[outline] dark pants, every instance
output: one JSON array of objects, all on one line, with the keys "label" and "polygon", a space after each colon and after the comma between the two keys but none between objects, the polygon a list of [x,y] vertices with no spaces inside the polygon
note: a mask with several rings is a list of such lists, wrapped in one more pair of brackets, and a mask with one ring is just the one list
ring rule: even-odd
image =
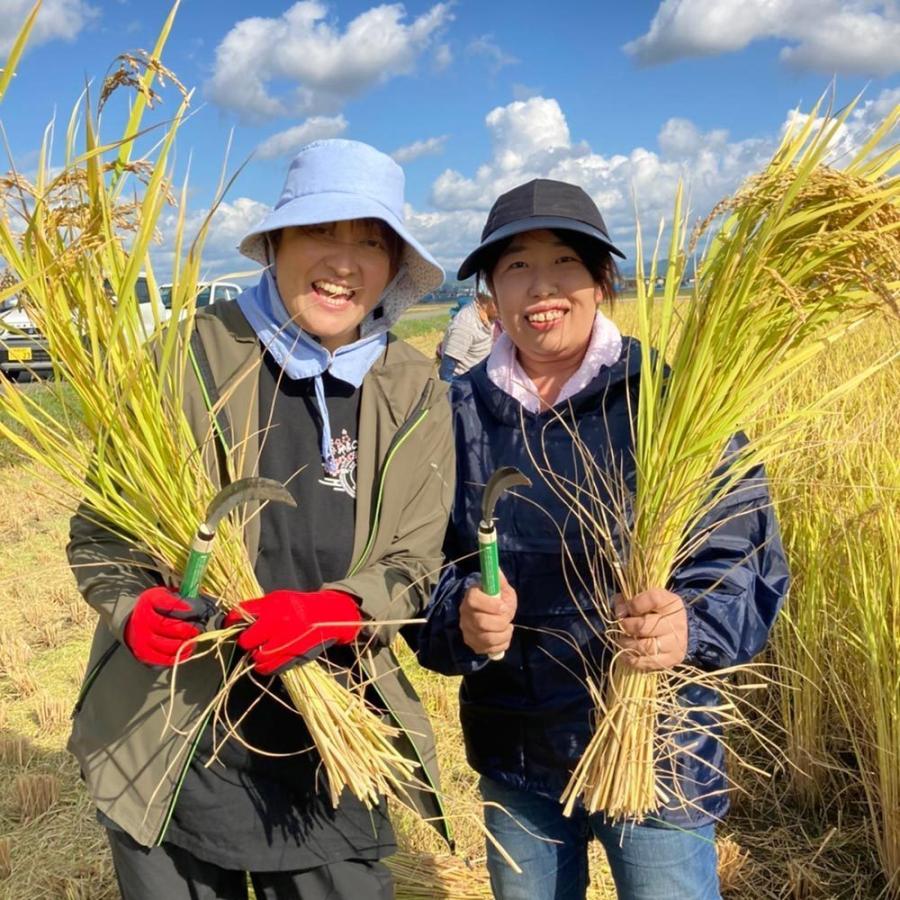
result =
[{"label": "dark pants", "polygon": [[[244,871],[224,869],[198,859],[186,851],[169,844],[146,849],[122,832],[108,830],[108,836],[122,900],[247,900],[247,875]],[[378,861],[347,860],[303,871],[251,873],[250,878],[258,900],[394,900],[393,878],[388,868]]]}]

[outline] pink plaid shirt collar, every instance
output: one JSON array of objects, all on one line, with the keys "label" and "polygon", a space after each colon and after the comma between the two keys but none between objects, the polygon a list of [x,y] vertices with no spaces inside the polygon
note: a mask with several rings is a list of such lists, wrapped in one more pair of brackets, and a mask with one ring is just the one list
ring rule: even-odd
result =
[{"label": "pink plaid shirt collar", "polygon": [[[621,333],[614,323],[598,311],[596,315],[589,344],[579,368],[565,383],[553,405],[557,405],[567,400],[588,385],[604,366],[611,366],[620,359],[622,347]],[[496,341],[487,359],[486,369],[489,380],[508,395],[515,399],[528,411],[535,413],[540,411],[540,399],[535,385],[519,364],[515,346],[507,333],[502,333]]]}]

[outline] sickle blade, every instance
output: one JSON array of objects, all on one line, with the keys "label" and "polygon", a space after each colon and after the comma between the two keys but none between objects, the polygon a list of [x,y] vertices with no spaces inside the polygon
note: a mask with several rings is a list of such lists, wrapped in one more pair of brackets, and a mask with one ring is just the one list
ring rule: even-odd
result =
[{"label": "sickle blade", "polygon": [[517,468],[513,466],[503,466],[494,471],[487,483],[482,498],[482,521],[489,524],[493,521],[493,514],[496,503],[501,495],[507,490],[515,486],[531,486],[532,482]]},{"label": "sickle blade", "polygon": [[233,509],[242,504],[255,501],[268,501],[284,503],[292,507],[296,507],[296,502],[284,485],[273,479],[254,476],[237,480],[224,488],[212,499],[207,509],[205,525],[209,532],[214,533],[218,525]]}]

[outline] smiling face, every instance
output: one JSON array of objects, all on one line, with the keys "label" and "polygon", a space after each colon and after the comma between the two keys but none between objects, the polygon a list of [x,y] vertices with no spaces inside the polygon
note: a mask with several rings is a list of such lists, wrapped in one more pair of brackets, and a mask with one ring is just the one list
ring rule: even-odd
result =
[{"label": "smiling face", "polygon": [[490,285],[496,299],[503,328],[516,346],[520,363],[531,378],[557,373],[561,369],[577,369],[589,343],[597,306],[602,297],[601,289],[577,253],[552,231],[540,230],[513,236],[501,253],[490,274]]},{"label": "smiling face", "polygon": [[377,304],[394,273],[396,256],[392,239],[393,233],[387,226],[373,220],[352,220],[318,225],[289,227],[282,230],[275,256],[275,280],[286,309],[296,323],[308,333],[318,338],[323,346],[331,352],[357,339],[361,321]]}]

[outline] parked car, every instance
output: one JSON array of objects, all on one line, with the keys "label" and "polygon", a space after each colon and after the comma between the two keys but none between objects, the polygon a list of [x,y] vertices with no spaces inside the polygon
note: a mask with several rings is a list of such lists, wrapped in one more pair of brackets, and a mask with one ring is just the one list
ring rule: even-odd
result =
[{"label": "parked car", "polygon": [[12,380],[26,380],[31,373],[43,374],[52,372],[52,365],[46,340],[20,305],[16,296],[9,298],[0,305],[0,371]]},{"label": "parked car", "polygon": [[[198,283],[198,292],[196,300],[197,309],[219,301],[235,299],[243,290],[238,284],[221,281],[214,281],[206,283]],[[171,284],[164,284],[160,289],[162,304],[167,309],[171,309]]]}]

